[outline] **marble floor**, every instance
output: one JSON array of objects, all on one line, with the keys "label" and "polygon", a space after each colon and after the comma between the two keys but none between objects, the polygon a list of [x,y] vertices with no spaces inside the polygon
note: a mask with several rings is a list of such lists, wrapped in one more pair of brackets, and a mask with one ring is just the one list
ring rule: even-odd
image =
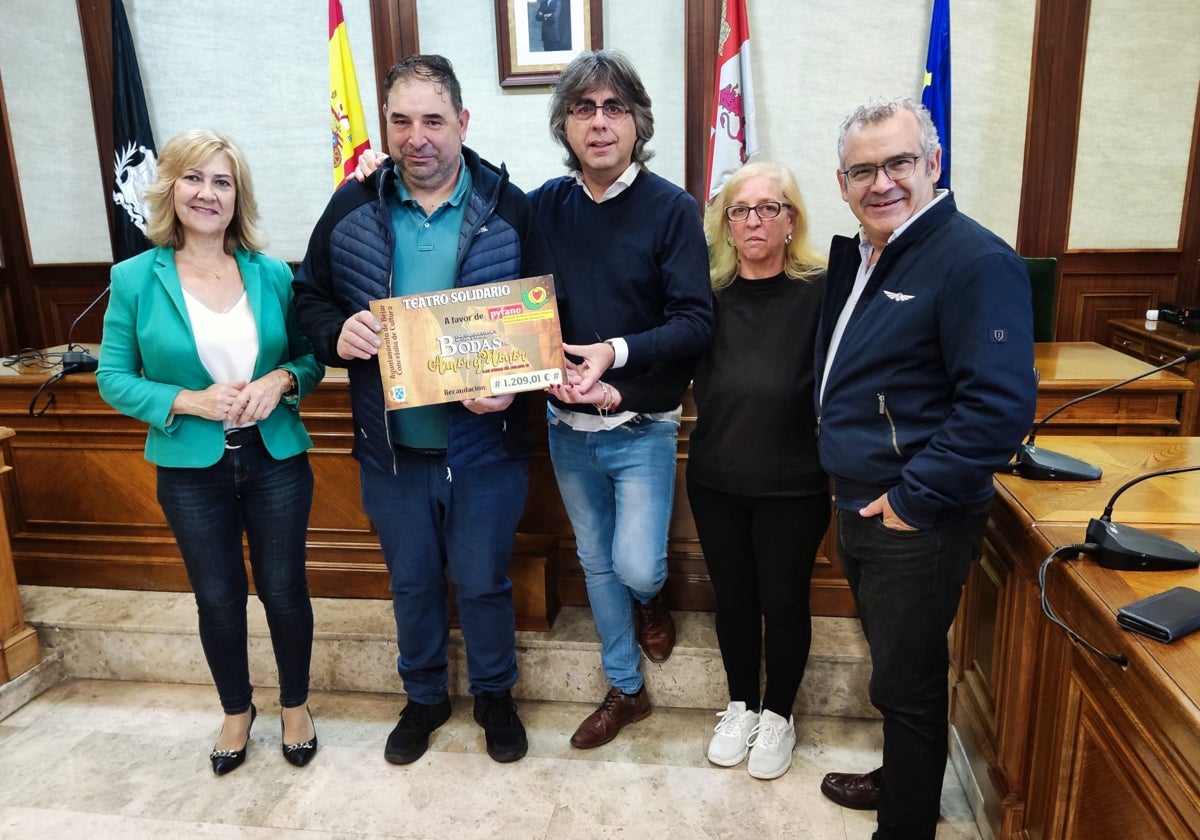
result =
[{"label": "marble floor", "polygon": [[[278,708],[268,689],[259,691],[259,711],[246,764],[228,776],[214,777],[206,760],[220,720],[210,686],[66,678],[0,721],[0,838],[84,837],[88,840],[159,840],[179,838],[282,838],[286,840],[401,838],[405,840],[527,840],[781,838],[867,840],[874,827],[874,813],[843,810],[819,794],[819,779],[828,770],[869,770],[877,759],[880,738],[878,721],[817,716],[797,718],[798,740],[791,772],[772,782],[757,781],[742,768],[722,769],[707,764],[703,749],[715,719],[711,711],[662,707],[604,747],[585,752],[571,749],[566,739],[591,706],[571,702],[521,701],[521,714],[529,730],[530,754],[516,764],[498,765],[485,756],[482,734],[471,718],[470,699],[456,698],[453,718],[434,735],[429,753],[412,765],[397,768],[383,761],[382,746],[403,700],[396,695],[359,692],[314,692],[310,699],[322,747],[311,765],[294,769],[280,756]],[[938,840],[977,840],[979,836],[956,774],[948,767]]]}]

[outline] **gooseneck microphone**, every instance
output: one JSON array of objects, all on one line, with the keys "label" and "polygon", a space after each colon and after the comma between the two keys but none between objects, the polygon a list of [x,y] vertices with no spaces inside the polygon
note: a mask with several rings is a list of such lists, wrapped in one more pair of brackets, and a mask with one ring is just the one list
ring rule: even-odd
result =
[{"label": "gooseneck microphone", "polygon": [[1200,465],[1157,470],[1131,479],[1115,491],[1101,517],[1092,519],[1087,527],[1086,538],[1088,545],[1084,552],[1095,556],[1101,567],[1125,571],[1169,571],[1200,567],[1200,552],[1173,540],[1129,526],[1111,522],[1111,516],[1115,502],[1126,490],[1143,481],[1156,477],[1200,470]]},{"label": "gooseneck microphone", "polygon": [[76,345],[73,344],[72,337],[75,329],[84,316],[94,308],[109,292],[112,284],[108,284],[102,291],[74,320],[68,330],[66,351],[62,355],[62,374],[64,375],[76,372],[94,372],[98,366],[98,359],[81,346],[76,351]]},{"label": "gooseneck microphone", "polygon": [[1088,481],[1099,480],[1102,474],[1101,468],[1076,458],[1037,447],[1035,443],[1036,434],[1054,417],[1071,406],[1181,364],[1185,365],[1200,359],[1200,349],[1193,349],[1176,359],[1132,377],[1073,399],[1052,411],[1034,424],[1026,441],[1019,449],[1009,469],[1013,474],[1033,480]]},{"label": "gooseneck microphone", "polygon": [[[111,282],[101,292],[74,320],[68,330],[66,350],[61,354],[61,369],[42,382],[31,399],[28,409],[29,416],[39,417],[55,406],[56,399],[53,391],[48,390],[63,377],[79,372],[85,373],[97,371],[98,359],[81,346],[77,349],[72,340],[74,330],[84,316],[94,308],[109,292],[111,288]],[[45,403],[38,406],[44,392],[48,394]]]},{"label": "gooseneck microphone", "polygon": [[1093,518],[1088,525],[1085,543],[1058,547],[1044,560],[1039,569],[1038,578],[1042,610],[1049,620],[1061,628],[1075,641],[1090,651],[1123,667],[1129,665],[1126,656],[1106,652],[1098,648],[1063,621],[1053,610],[1047,588],[1047,571],[1052,562],[1061,556],[1093,555],[1101,567],[1124,571],[1176,571],[1200,566],[1200,552],[1164,537],[1112,522],[1111,517],[1115,502],[1126,490],[1143,481],[1157,477],[1200,470],[1200,465],[1156,470],[1129,480],[1115,491],[1100,518]]}]

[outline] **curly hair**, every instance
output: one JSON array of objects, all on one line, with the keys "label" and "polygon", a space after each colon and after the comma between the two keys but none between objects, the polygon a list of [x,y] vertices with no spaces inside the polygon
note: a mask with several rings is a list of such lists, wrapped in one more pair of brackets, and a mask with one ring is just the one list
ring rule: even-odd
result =
[{"label": "curly hair", "polygon": [[889,99],[879,99],[859,106],[843,120],[839,132],[837,149],[840,167],[845,167],[844,151],[846,135],[852,127],[863,127],[876,124],[891,118],[901,111],[907,111],[915,117],[920,128],[922,151],[928,164],[939,147],[940,143],[937,129],[928,110],[920,103],[906,96]]}]

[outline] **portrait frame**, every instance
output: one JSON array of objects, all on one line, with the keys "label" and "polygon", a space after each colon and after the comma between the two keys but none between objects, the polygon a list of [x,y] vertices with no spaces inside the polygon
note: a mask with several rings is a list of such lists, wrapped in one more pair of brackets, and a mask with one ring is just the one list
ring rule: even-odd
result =
[{"label": "portrait frame", "polygon": [[582,51],[602,48],[602,0],[553,0],[560,6],[564,29],[561,42],[548,45],[543,43],[542,24],[535,20],[536,11],[551,0],[495,0],[495,15],[499,80],[500,87],[543,86],[552,85],[568,63]]}]

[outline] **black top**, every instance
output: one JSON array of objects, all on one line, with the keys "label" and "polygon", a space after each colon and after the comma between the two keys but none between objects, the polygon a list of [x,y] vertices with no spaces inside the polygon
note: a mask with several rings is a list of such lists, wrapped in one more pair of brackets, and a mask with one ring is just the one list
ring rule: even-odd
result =
[{"label": "black top", "polygon": [[828,482],[818,463],[814,399],[814,345],[825,276],[808,281],[792,279],[783,274],[764,280],[737,280],[714,296],[715,331],[713,344],[696,365],[693,388],[699,418],[689,440],[688,480],[719,491],[746,496],[797,496],[828,492]]}]

